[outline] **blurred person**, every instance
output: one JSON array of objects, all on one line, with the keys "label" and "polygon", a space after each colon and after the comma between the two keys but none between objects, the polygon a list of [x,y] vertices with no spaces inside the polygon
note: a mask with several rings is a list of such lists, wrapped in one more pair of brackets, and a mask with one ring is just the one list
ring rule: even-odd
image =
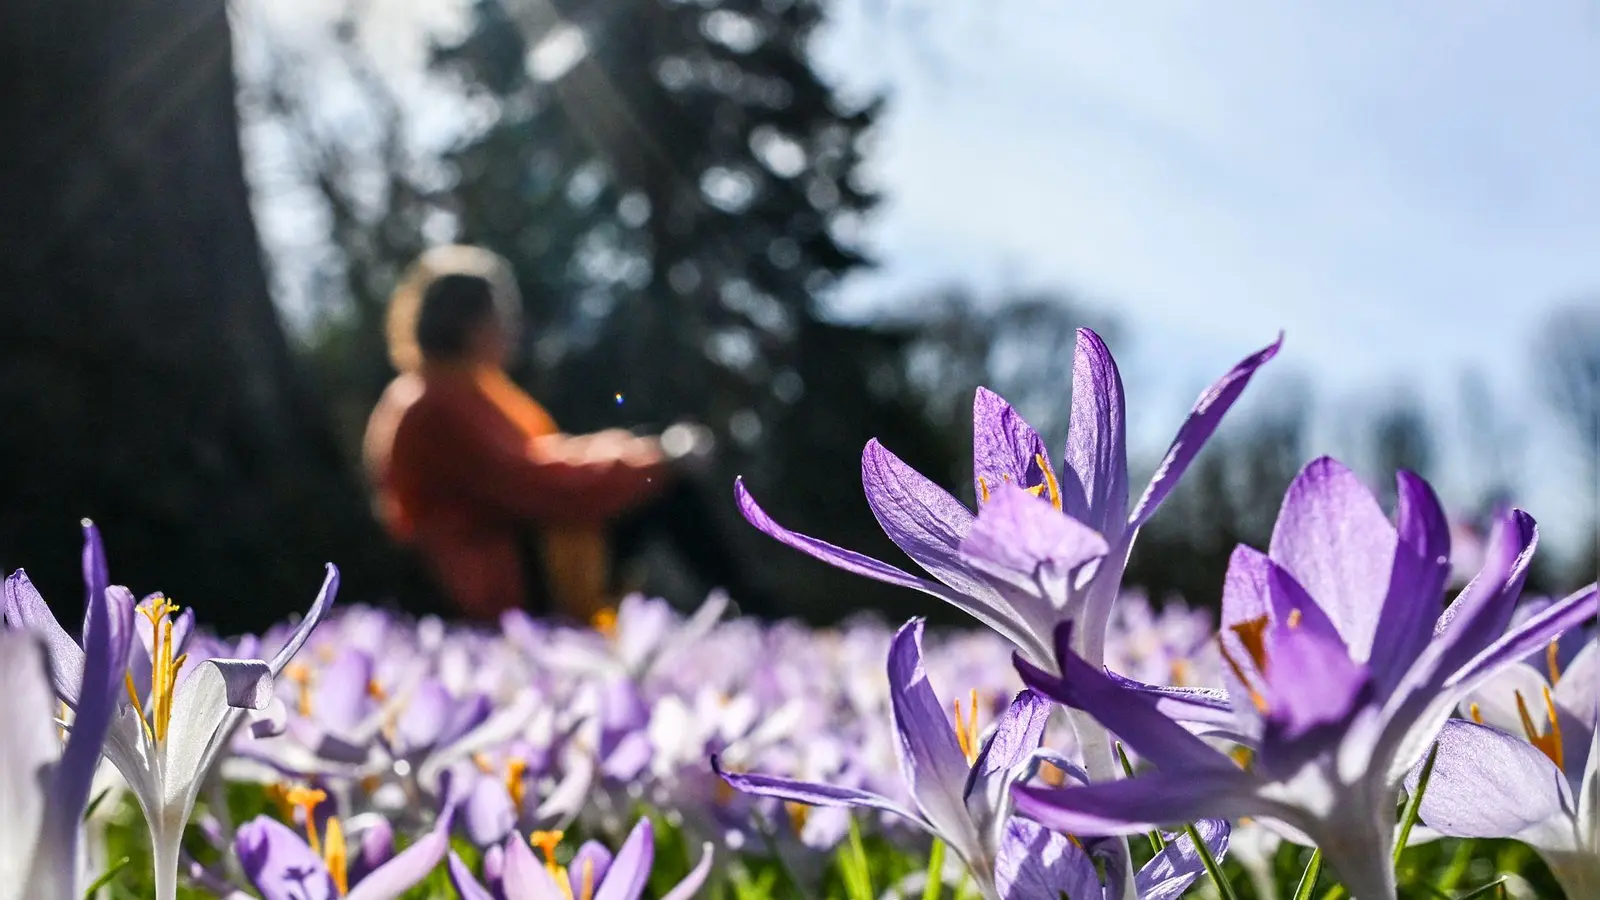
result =
[{"label": "blurred person", "polygon": [[368,421],[363,454],[380,521],[393,539],[413,550],[460,614],[488,620],[513,607],[590,619],[608,609],[616,591],[611,558],[632,558],[652,536],[666,538],[707,586],[724,587],[747,608],[756,601],[754,588],[743,578],[701,494],[685,476],[688,463],[709,453],[710,433],[697,426],[675,425],[658,437],[640,437],[619,428],[586,435],[564,434],[548,412],[509,378],[506,370],[520,339],[521,300],[508,262],[485,249],[450,245],[423,253],[391,298],[387,325],[390,356],[400,374],[386,389]]}]

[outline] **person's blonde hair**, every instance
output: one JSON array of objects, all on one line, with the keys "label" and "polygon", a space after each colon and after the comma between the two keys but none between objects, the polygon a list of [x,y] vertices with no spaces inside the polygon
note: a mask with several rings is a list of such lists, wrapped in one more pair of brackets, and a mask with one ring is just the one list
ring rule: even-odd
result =
[{"label": "person's blonde hair", "polygon": [[429,286],[439,277],[457,274],[481,277],[489,283],[497,316],[514,335],[521,329],[521,299],[512,268],[504,258],[482,247],[463,245],[444,245],[425,251],[409,268],[391,295],[386,318],[386,336],[391,363],[400,372],[416,372],[422,365],[424,355],[417,341],[417,326],[423,298]]}]

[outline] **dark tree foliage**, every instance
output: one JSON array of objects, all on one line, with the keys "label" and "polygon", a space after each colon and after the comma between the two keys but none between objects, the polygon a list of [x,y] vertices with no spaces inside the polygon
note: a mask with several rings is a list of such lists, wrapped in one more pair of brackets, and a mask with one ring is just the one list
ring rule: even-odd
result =
[{"label": "dark tree foliage", "polygon": [[1590,505],[1590,536],[1577,563],[1576,574],[1579,581],[1600,577],[1600,303],[1592,297],[1568,306],[1552,315],[1546,323],[1535,347],[1535,366],[1542,379],[1548,404],[1560,417],[1574,440],[1583,466],[1580,477]]},{"label": "dark tree foliage", "polygon": [[1415,397],[1401,393],[1376,412],[1371,429],[1371,480],[1381,500],[1391,509],[1396,498],[1395,473],[1403,469],[1430,479],[1434,456],[1432,430],[1425,413]]},{"label": "dark tree foliage", "polygon": [[77,530],[80,517],[94,517],[109,542],[114,579],[141,591],[165,590],[223,631],[262,627],[310,603],[329,558],[359,573],[378,546],[360,497],[292,360],[268,294],[240,160],[229,23],[224,5],[204,0],[144,0],[119,5],[20,0],[0,10],[0,317],[0,568],[26,567],[69,624],[82,597]]},{"label": "dark tree foliage", "polygon": [[463,241],[487,245],[514,260],[525,290],[535,354],[533,385],[567,426],[580,430],[614,422],[615,394],[624,395],[628,420],[658,424],[691,412],[725,435],[753,447],[746,424],[779,414],[793,388],[796,339],[820,292],[865,260],[841,236],[876,199],[856,182],[860,142],[878,107],[848,108],[808,63],[807,45],[824,14],[813,0],[607,3],[480,0],[472,31],[462,43],[437,51],[436,66],[457,78],[467,96],[490,102],[497,113],[494,123],[450,155],[458,177],[453,196]]}]

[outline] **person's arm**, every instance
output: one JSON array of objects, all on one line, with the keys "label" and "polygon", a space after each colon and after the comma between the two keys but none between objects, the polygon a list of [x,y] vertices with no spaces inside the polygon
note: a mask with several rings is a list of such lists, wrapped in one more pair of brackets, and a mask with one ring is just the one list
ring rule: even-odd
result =
[{"label": "person's arm", "polygon": [[415,407],[402,423],[396,437],[395,464],[436,479],[454,491],[504,515],[551,524],[595,523],[610,518],[654,493],[668,476],[660,461],[630,460],[615,457],[596,459],[580,450],[567,452],[558,436],[519,446],[491,439],[470,416],[444,406]]}]

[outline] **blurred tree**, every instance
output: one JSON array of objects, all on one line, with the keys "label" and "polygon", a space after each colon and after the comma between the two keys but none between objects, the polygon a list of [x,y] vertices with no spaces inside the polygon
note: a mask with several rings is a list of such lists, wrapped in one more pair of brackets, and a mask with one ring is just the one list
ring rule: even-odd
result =
[{"label": "blurred tree", "polygon": [[716,3],[647,2],[621,5],[570,0],[477,0],[471,32],[458,44],[437,50],[436,67],[456,78],[466,96],[498,110],[492,124],[449,155],[458,179],[453,192],[462,240],[491,247],[513,260],[524,286],[535,353],[531,380],[562,422],[578,430],[614,423],[616,394],[624,396],[628,421],[658,424],[691,412],[748,452],[757,448],[747,424],[780,412],[801,324],[815,317],[815,297],[865,259],[850,245],[854,227],[877,198],[859,183],[860,145],[879,104],[849,109],[811,66],[806,47],[825,16],[817,0],[728,0]]},{"label": "blurred tree", "polygon": [[68,4],[23,0],[0,9],[0,203],[0,280],[6,285],[0,310],[0,565],[26,565],[69,622],[82,597],[76,528],[80,516],[94,517],[107,536],[115,578],[143,591],[162,589],[203,609],[204,620],[225,631],[262,626],[308,604],[322,575],[321,562],[337,558],[351,575],[376,570],[377,534],[366,522],[363,502],[324,427],[317,404],[297,371],[270,301],[241,166],[228,15],[224,5],[202,0],[147,0],[129,5]]},{"label": "blurred tree", "polygon": [[1142,529],[1129,564],[1127,582],[1142,586],[1158,602],[1169,596],[1181,596],[1192,604],[1217,608],[1229,557],[1239,543],[1266,549],[1285,490],[1306,461],[1305,439],[1312,407],[1310,388],[1305,381],[1279,371],[1275,380],[1260,385],[1265,401],[1253,415],[1227,418],[1152,520]]},{"label": "blurred tree", "polygon": [[1590,298],[1555,312],[1545,324],[1535,349],[1535,363],[1544,383],[1547,402],[1563,421],[1574,440],[1584,467],[1590,514],[1590,537],[1579,560],[1576,574],[1578,581],[1600,577],[1600,302]]},{"label": "blurred tree", "polygon": [[1112,341],[1117,329],[1106,317],[1089,313],[1070,297],[1051,291],[1027,291],[984,296],[957,285],[901,301],[883,321],[911,337],[904,350],[907,384],[922,399],[923,407],[935,426],[959,438],[963,451],[949,477],[967,500],[973,500],[971,480],[971,415],[974,390],[982,385],[1011,401],[1051,447],[1063,448],[1070,414],[1072,370],[1077,327],[1090,326]]},{"label": "blurred tree", "polygon": [[1371,483],[1386,507],[1392,509],[1396,498],[1395,473],[1406,469],[1425,478],[1430,478],[1433,461],[1433,440],[1429,422],[1420,404],[1415,397],[1402,391],[1394,393],[1374,414],[1371,426],[1370,449]]}]

